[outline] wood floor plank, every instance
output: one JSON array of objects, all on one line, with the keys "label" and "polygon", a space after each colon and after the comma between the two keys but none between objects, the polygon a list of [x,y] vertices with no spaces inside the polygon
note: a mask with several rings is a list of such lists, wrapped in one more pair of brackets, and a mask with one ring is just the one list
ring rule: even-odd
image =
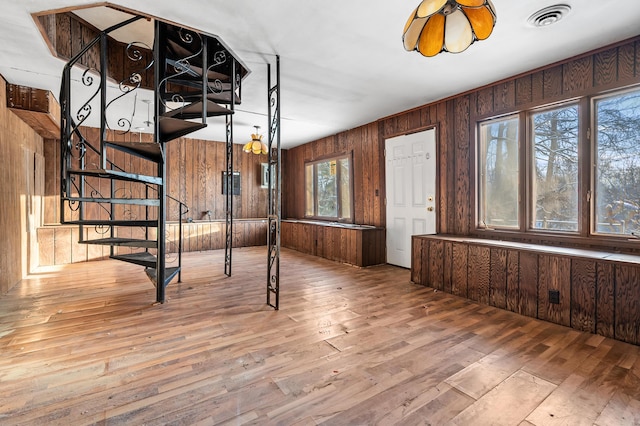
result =
[{"label": "wood floor plank", "polygon": [[[547,398],[556,387],[553,383],[546,381],[521,370],[520,369],[451,420],[456,425],[485,424],[498,424],[502,425],[517,424],[523,420],[528,414]],[[501,410],[496,407],[503,407]]]},{"label": "wood floor plank", "polygon": [[235,249],[233,277],[223,275],[224,251],[196,252],[184,254],[183,282],[169,285],[166,304],[154,305],[155,290],[140,267],[111,260],[44,268],[0,298],[0,425],[179,424],[200,425],[235,424],[403,424],[555,424],[549,413],[568,416],[577,424],[635,424],[640,418],[640,347],[541,321],[412,283],[409,270],[386,265],[360,269],[283,248],[281,262],[281,304],[278,312],[265,305],[266,247]]}]

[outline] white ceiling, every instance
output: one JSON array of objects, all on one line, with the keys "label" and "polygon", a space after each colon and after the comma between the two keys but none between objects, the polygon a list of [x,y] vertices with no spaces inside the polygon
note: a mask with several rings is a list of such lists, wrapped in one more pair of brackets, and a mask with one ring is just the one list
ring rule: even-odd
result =
[{"label": "white ceiling", "polygon": [[[322,1],[296,0],[118,0],[111,3],[219,36],[252,71],[243,83],[242,101],[235,119],[235,142],[240,143],[249,139],[255,124],[267,129],[266,62],[274,64],[277,53],[281,60],[282,145],[290,147],[356,127],[395,113],[432,102],[640,34],[640,0],[603,1],[599,0],[493,0],[498,17],[494,33],[485,41],[475,43],[465,52],[426,58],[417,53],[404,51],[401,40],[403,26],[419,0],[326,0]],[[0,0],[0,73],[11,83],[51,90],[57,97],[63,63],[52,57],[31,17],[31,13],[97,3],[93,1],[71,0]],[[526,20],[535,11],[560,2],[570,5],[572,10],[563,20],[549,27],[533,28]],[[224,140],[223,126],[213,119],[210,127],[193,135],[203,139]],[[135,127],[146,120],[146,104],[138,104]]]}]

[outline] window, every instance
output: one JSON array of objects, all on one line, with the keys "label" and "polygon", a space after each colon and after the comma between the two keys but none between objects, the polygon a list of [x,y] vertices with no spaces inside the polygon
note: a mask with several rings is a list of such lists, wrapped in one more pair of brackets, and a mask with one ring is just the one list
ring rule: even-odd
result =
[{"label": "window", "polygon": [[305,186],[306,190],[305,201],[305,216],[338,221],[352,221],[352,197],[351,156],[342,156],[305,164]]},{"label": "window", "polygon": [[577,231],[579,214],[578,207],[578,106],[574,105],[532,114],[531,118],[532,126],[533,155],[532,168],[532,205],[534,210],[532,214],[533,219],[532,228],[565,231]]},{"label": "window", "polygon": [[595,201],[594,206],[595,232],[606,234],[628,234],[640,232],[640,91],[634,91],[594,100],[595,166]]},{"label": "window", "polygon": [[477,163],[477,228],[488,230],[564,234],[585,237],[602,237],[622,236],[626,238],[633,233],[640,235],[640,89],[582,99],[547,108],[527,111],[504,118],[488,120],[478,124]]},{"label": "window", "polygon": [[496,227],[519,228],[518,211],[519,187],[519,167],[518,118],[514,117],[480,124],[480,148],[479,152],[480,184],[479,192],[480,198],[480,205],[479,218],[481,227]]}]

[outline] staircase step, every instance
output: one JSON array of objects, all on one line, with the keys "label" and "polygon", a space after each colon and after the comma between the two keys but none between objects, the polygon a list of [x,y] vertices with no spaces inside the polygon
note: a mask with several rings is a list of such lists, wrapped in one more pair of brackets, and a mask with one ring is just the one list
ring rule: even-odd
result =
[{"label": "staircase step", "polygon": [[163,155],[160,145],[155,143],[135,142],[105,141],[105,144],[109,147],[133,155],[158,163],[162,161]]},{"label": "staircase step", "polygon": [[186,135],[201,129],[207,127],[207,123],[185,121],[180,119],[168,117],[159,117],[160,137],[160,142],[167,142]]},{"label": "staircase step", "polygon": [[[176,73],[182,73],[178,77],[169,79],[167,83],[175,84],[186,85],[191,87],[202,87],[202,77],[203,71],[201,64],[200,58],[195,58],[197,62],[191,62],[185,64],[174,59],[167,59],[167,64],[172,71]],[[229,85],[230,76],[220,72],[214,71],[210,69],[207,73],[207,80],[210,82],[218,81]],[[194,86],[192,83],[198,84]],[[180,59],[179,55],[177,58]]]},{"label": "staircase step", "polygon": [[[182,91],[178,90],[174,91],[168,91],[163,95],[165,99],[169,101],[176,97],[184,99],[186,101],[194,101],[199,99],[202,97],[201,86],[198,82],[194,81],[192,86],[185,81],[185,85],[191,86],[195,90],[186,90]],[[230,104],[231,100],[231,89],[225,84],[222,90],[218,92],[209,91],[206,98],[218,104]],[[234,103],[237,105],[241,104],[241,99],[236,92],[234,99]]]},{"label": "staircase step", "polygon": [[[162,116],[165,117],[177,118],[185,120],[188,119],[196,119],[202,117],[202,111],[203,101],[197,101],[167,112]],[[234,112],[211,101],[207,101],[207,117],[219,116],[232,114]]]},{"label": "staircase step", "polygon": [[157,248],[157,241],[153,240],[134,239],[128,238],[105,238],[101,239],[87,240],[81,242],[84,244],[101,245],[118,246],[132,247]]},{"label": "staircase step", "polygon": [[112,226],[135,227],[157,227],[159,221],[155,220],[106,220],[88,219],[83,220],[64,221],[64,224],[76,225],[91,226]]},{"label": "staircase step", "polygon": [[79,202],[85,202],[110,204],[133,205],[155,206],[159,206],[161,200],[157,199],[145,199],[123,198],[98,198],[76,197],[64,197],[62,201]]},{"label": "staircase step", "polygon": [[[180,269],[179,267],[170,267],[165,269],[165,288],[169,284],[174,277],[179,273]],[[148,267],[145,271],[150,280],[154,283],[154,286],[157,286],[157,269],[152,267]]]},{"label": "staircase step", "polygon": [[[249,72],[244,65],[237,60],[234,55],[224,43],[215,36],[203,34],[200,35],[201,39],[195,33],[170,24],[168,24],[164,27],[165,31],[165,42],[167,57],[175,60],[189,57],[189,64],[198,67],[202,67],[202,56],[190,57],[199,51],[203,45],[201,40],[207,39],[207,56],[210,68],[225,75],[231,75],[232,71],[232,64],[235,59],[236,63],[236,71],[244,78]],[[189,33],[192,37],[192,42],[188,41],[189,37],[183,37]]]},{"label": "staircase step", "polygon": [[[231,90],[225,90],[219,93],[215,93],[209,92],[206,98],[219,104],[231,104]],[[234,104],[239,105],[241,104],[241,99],[236,93],[234,96]]]},{"label": "staircase step", "polygon": [[100,169],[69,169],[67,173],[71,174],[96,177],[108,179],[114,179],[135,182],[140,182],[159,185],[162,185],[162,178],[153,176],[142,175],[133,173],[124,172],[116,170]]},{"label": "staircase step", "polygon": [[143,266],[147,268],[155,268],[157,264],[157,260],[156,256],[146,252],[142,252],[140,253],[135,253],[116,255],[110,256],[110,258],[127,262]]}]

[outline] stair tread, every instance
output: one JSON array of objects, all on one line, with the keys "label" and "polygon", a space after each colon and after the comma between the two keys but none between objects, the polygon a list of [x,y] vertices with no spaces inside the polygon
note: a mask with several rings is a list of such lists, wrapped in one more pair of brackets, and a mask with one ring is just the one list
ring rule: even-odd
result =
[{"label": "stair tread", "polygon": [[[180,270],[180,267],[166,267],[165,270],[165,286],[169,284],[172,279],[177,275]],[[145,271],[150,280],[157,286],[157,269],[152,267],[145,269]]]},{"label": "stair tread", "polygon": [[[199,100],[167,112],[162,117],[167,117],[185,119],[193,119],[202,117],[202,110],[203,102]],[[207,103],[207,115],[208,117],[232,114],[233,111],[219,105],[212,101],[208,100]]]},{"label": "stair tread", "polygon": [[110,258],[127,262],[143,266],[147,268],[155,268],[157,261],[157,257],[147,252],[141,252],[138,253],[121,254],[110,256]]},{"label": "stair tread", "polygon": [[207,127],[207,123],[185,121],[185,120],[169,117],[159,117],[160,137],[161,141],[166,142],[186,135],[200,129]]},{"label": "stair tread", "polygon": [[[167,58],[167,64],[173,69],[178,71],[175,72],[185,72],[179,76],[181,77],[174,80],[171,79],[167,82],[175,84],[184,84],[189,81],[193,81],[200,82],[200,86],[202,83],[202,78],[203,70],[202,70],[200,58],[192,58],[192,61],[196,60],[198,62],[191,62],[187,65],[174,59]],[[214,71],[210,69],[207,73],[207,80],[211,82],[214,81],[219,81],[223,83],[226,83],[230,81],[230,75],[220,72]],[[175,56],[179,57],[180,53],[188,56],[192,54],[183,50],[182,53],[173,52]],[[192,80],[188,77],[194,78]]]},{"label": "stair tread", "polygon": [[106,141],[107,146],[147,159],[151,161],[157,162],[161,161],[163,157],[160,145],[156,143],[140,142],[110,141]]},{"label": "stair tread", "polygon": [[85,244],[104,245],[124,246],[131,247],[138,247],[155,248],[157,245],[157,241],[153,240],[149,240],[129,238],[119,238],[114,237],[110,238],[105,238],[89,240],[81,241]]},{"label": "stair tread", "polygon": [[96,203],[115,204],[136,205],[159,206],[160,200],[156,198],[145,199],[143,198],[106,198],[74,197],[65,197],[62,199],[66,201],[81,202],[89,202]]},{"label": "stair tread", "polygon": [[162,184],[162,178],[160,177],[143,175],[115,170],[103,169],[69,169],[67,173],[73,174],[103,178],[108,178],[128,181],[137,182],[141,182],[153,184]]},{"label": "stair tread", "polygon": [[[180,90],[168,91],[163,95],[166,100],[172,100],[174,97],[181,98],[187,101],[194,101],[202,98],[201,85],[197,85],[195,80],[192,85],[185,82],[185,85],[198,90]],[[231,89],[225,85],[222,90],[214,92],[209,90],[207,95],[207,99],[218,104],[231,104]],[[234,96],[234,104],[239,105],[241,104],[241,99],[236,92]]]},{"label": "stair tread", "polygon": [[106,220],[90,219],[81,220],[65,221],[65,224],[77,225],[96,226],[126,226],[157,227],[158,221],[156,220]]},{"label": "stair tread", "polygon": [[[199,40],[200,37],[207,40],[207,55],[210,68],[223,75],[230,75],[232,72],[232,64],[235,59],[236,65],[236,70],[243,78],[250,72],[246,68],[221,40],[215,36],[204,34],[197,35],[196,31],[186,30],[171,24],[166,24],[164,28],[167,51],[169,57],[174,57],[177,59],[190,57],[189,62],[197,67],[202,67],[202,61],[201,56],[191,57],[195,53],[202,48],[202,41]],[[189,42],[189,37],[183,37],[191,33],[193,41]],[[211,67],[218,58],[220,62]],[[224,57],[219,55],[224,54]]]}]

